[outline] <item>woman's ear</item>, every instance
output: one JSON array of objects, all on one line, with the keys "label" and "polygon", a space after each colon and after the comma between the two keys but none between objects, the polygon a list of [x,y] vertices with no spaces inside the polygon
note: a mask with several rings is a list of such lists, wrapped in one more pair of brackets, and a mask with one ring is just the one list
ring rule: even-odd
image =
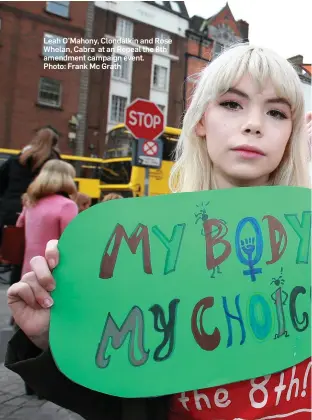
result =
[{"label": "woman's ear", "polygon": [[195,132],[197,136],[201,137],[205,137],[206,133],[205,120],[205,116],[203,115],[202,117],[196,125],[195,128]]}]

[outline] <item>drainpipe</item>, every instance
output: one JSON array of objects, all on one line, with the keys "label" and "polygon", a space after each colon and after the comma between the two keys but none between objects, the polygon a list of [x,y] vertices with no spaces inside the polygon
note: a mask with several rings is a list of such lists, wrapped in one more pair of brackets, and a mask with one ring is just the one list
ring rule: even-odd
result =
[{"label": "drainpipe", "polygon": [[[75,154],[80,156],[84,155],[85,144],[85,140],[87,124],[88,99],[89,83],[90,73],[89,66],[86,66],[89,68],[81,70],[80,86],[79,91],[79,98],[78,113],[77,117],[78,121],[78,125],[76,141],[75,148]],[[94,15],[95,9],[94,2],[90,1],[88,3],[86,20],[85,33],[85,39],[91,39],[93,35],[93,29]],[[84,53],[84,63],[89,63],[88,60],[90,53]]]}]

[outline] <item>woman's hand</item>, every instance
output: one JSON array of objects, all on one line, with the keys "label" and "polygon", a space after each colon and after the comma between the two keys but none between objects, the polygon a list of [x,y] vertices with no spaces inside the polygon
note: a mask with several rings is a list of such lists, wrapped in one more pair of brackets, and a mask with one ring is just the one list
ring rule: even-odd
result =
[{"label": "woman's hand", "polygon": [[49,344],[50,307],[54,304],[49,292],[54,291],[56,284],[51,272],[57,265],[59,261],[59,253],[57,248],[58,240],[48,241],[45,253],[45,258],[40,256],[35,257],[29,262],[33,271],[25,274],[18,283],[13,284],[8,290],[7,294],[8,302],[13,317],[16,323],[32,341],[36,346],[44,350],[48,348]]}]

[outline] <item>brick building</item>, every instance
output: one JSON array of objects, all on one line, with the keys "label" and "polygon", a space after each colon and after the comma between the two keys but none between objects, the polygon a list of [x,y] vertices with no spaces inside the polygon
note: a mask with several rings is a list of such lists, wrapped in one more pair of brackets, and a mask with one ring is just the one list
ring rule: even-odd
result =
[{"label": "brick building", "polygon": [[302,64],[302,68],[307,74],[308,75],[311,77],[312,73],[312,65],[310,64]]},{"label": "brick building", "polygon": [[226,4],[218,13],[207,19],[195,15],[191,18],[189,30],[187,32],[188,43],[185,58],[185,76],[188,80],[185,84],[183,95],[183,99],[187,103],[193,88],[196,75],[200,71],[216,56],[221,52],[223,48],[240,41],[248,41],[249,26],[247,22],[240,20],[236,21],[227,2]]},{"label": "brick building", "polygon": [[[112,42],[113,52],[102,52],[107,57],[115,57],[120,65],[118,69],[102,69],[90,71],[87,131],[85,146],[85,154],[89,155],[91,151],[98,156],[103,156],[106,132],[118,123],[124,123],[124,108],[134,99],[140,97],[157,103],[164,113],[167,125],[175,127],[179,126],[183,108],[182,98],[184,77],[184,56],[186,49],[186,41],[185,34],[189,24],[189,18],[184,2],[166,1],[147,2],[143,1],[128,2],[118,2],[103,1],[95,3],[95,11],[93,37],[97,39],[105,38],[106,42]],[[139,48],[134,40],[146,40],[145,47],[155,47],[154,42],[155,37],[162,40],[170,40],[161,51],[151,51],[127,52],[123,49],[118,51],[115,41],[128,40],[120,47]],[[136,61],[142,55],[142,61]]]},{"label": "brick building", "polygon": [[84,37],[88,2],[50,1],[5,2],[0,2],[0,140],[0,147],[15,148],[20,148],[29,142],[35,130],[45,125],[53,125],[61,134],[60,148],[63,153],[72,153],[73,150],[68,139],[69,120],[78,113],[81,72],[77,70],[60,70],[44,69],[44,55],[54,54],[43,50],[44,40],[51,39],[63,39],[63,37]]}]

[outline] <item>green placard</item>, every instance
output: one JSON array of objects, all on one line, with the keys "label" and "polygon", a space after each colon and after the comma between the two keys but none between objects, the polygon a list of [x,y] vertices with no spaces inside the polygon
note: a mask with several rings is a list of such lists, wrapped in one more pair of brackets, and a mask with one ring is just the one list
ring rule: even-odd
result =
[{"label": "green placard", "polygon": [[91,389],[108,394],[125,397],[157,396],[216,386],[257,377],[283,370],[311,356],[311,193],[310,189],[291,187],[258,187],[176,194],[163,196],[111,201],[97,205],[79,215],[66,229],[59,242],[60,263],[54,273],[58,285],[53,295],[55,302],[52,312],[50,335],[52,353],[60,370],[73,381]]}]

